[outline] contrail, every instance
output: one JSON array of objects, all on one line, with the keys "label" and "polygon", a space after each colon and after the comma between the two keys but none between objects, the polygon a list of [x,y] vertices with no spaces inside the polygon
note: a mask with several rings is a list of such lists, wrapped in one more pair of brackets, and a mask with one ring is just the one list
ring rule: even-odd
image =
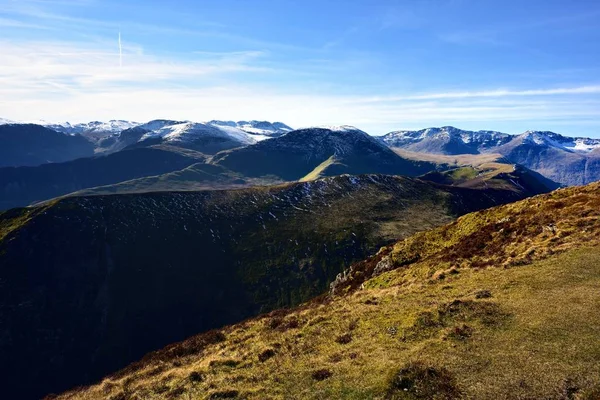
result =
[{"label": "contrail", "polygon": [[122,67],[122,49],[121,36],[121,32],[119,31],[118,37],[119,51],[119,55],[120,67]]}]

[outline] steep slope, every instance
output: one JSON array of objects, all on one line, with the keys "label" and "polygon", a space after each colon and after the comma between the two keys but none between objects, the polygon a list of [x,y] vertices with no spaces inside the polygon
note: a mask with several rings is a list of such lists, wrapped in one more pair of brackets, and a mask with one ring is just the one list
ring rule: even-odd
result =
[{"label": "steep slope", "polygon": [[507,143],[512,139],[511,135],[493,131],[470,131],[458,129],[450,126],[438,128],[429,128],[417,131],[397,131],[391,132],[381,137],[380,140],[390,147],[400,148],[409,151],[448,155],[469,154],[478,154],[489,150]]},{"label": "steep slope", "polygon": [[34,166],[48,163],[69,161],[78,158],[92,156],[94,152],[94,145],[81,136],[73,136],[57,132],[38,125],[30,124],[1,124],[0,129],[0,167],[19,166]]},{"label": "steep slope", "polygon": [[63,394],[60,399],[140,398],[351,399],[570,399],[593,400],[600,397],[600,346],[598,342],[600,291],[600,184],[564,189],[515,203],[464,216],[451,224],[407,238],[381,250],[376,256],[355,265],[332,285],[334,296],[321,298],[291,310],[283,310],[197,336],[157,351],[93,386]]},{"label": "steep slope", "polygon": [[[157,119],[125,129],[120,132],[104,138],[98,142],[96,151],[100,153],[111,153],[122,150],[130,146],[136,146],[143,136],[153,131],[162,130],[170,126],[180,125],[185,123],[185,121],[168,120],[162,119]],[[146,147],[161,142],[159,141],[150,142],[138,147]]]},{"label": "steep slope", "polygon": [[521,164],[551,179],[564,185],[580,185],[600,180],[600,140],[581,138],[570,138],[551,132],[528,131],[516,137],[510,142],[494,150],[512,162]]},{"label": "steep slope", "polygon": [[540,174],[517,164],[510,164],[498,162],[492,162],[471,166],[465,166],[448,170],[431,172],[422,176],[421,179],[447,185],[483,189],[488,188],[520,190],[526,193],[535,194],[544,193],[558,188],[560,185],[544,177]]},{"label": "steep slope", "polygon": [[104,156],[88,157],[62,163],[47,164],[34,167],[15,167],[0,168],[0,210],[20,206],[24,206],[87,188],[119,182],[145,176],[156,175],[181,169],[205,159],[204,155],[191,151],[165,147],[132,149]]},{"label": "steep slope", "polygon": [[241,190],[78,197],[69,197],[37,207],[10,210],[0,216],[0,338],[0,375],[6,379],[1,392],[9,398],[28,398],[93,381],[152,350],[194,334],[277,308],[294,305],[321,293],[340,271],[396,238],[442,224],[466,212],[522,198],[522,194],[512,191],[453,188],[401,177],[368,175],[332,177],[310,182]]},{"label": "steep slope", "polygon": [[125,181],[109,185],[100,186],[75,192],[70,194],[75,196],[86,195],[140,193],[174,191],[217,190],[279,184],[284,183],[279,180],[255,178],[248,178],[240,174],[232,172],[221,166],[203,163],[198,163],[177,171],[154,176],[149,176]]},{"label": "steep slope", "polygon": [[[227,169],[220,165],[202,163],[198,163],[179,171],[170,172],[162,175],[139,178],[119,183],[92,188],[72,193],[74,195],[138,193],[160,191],[179,191],[210,190],[247,187],[261,185],[282,184],[283,180],[272,177],[262,177],[254,178],[245,176]],[[483,189],[492,188],[515,192],[524,197],[546,192],[556,189],[559,185],[545,178],[541,175],[524,167],[506,163],[504,159],[477,156],[477,162],[473,159],[469,159],[473,164],[467,164],[458,168],[452,168],[446,163],[438,165],[439,171],[430,172],[418,178],[441,184],[470,188]],[[298,181],[306,182],[325,177],[335,163],[339,163],[333,156],[326,160]]]},{"label": "steep slope", "polygon": [[97,145],[96,152],[101,153],[113,153],[122,150],[139,142],[143,136],[149,132],[149,130],[143,127],[138,126],[138,127],[129,128],[122,131],[117,134],[106,137],[98,141]]},{"label": "steep slope", "polygon": [[346,173],[350,174],[377,173],[416,176],[435,169],[434,164],[406,160],[398,156],[371,136],[353,127],[344,126],[340,127],[309,128],[292,131],[284,136],[261,142],[252,146],[216,155],[212,162],[251,177],[270,176],[289,181],[302,179],[333,156],[336,161],[331,163],[318,174],[322,176],[331,176]]}]

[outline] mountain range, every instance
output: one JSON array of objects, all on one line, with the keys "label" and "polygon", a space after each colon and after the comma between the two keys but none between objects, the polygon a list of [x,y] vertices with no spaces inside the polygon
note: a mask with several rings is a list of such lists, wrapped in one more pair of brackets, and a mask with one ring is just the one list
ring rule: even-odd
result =
[{"label": "mountain range", "polygon": [[[43,130],[41,125],[16,123],[8,120],[0,120],[1,167],[14,166],[35,166],[49,163],[66,162],[74,159],[118,152],[131,147],[149,147],[161,144],[189,149],[211,156],[220,152],[255,145],[267,139],[282,138],[294,130],[281,122],[253,121],[224,121],[214,120],[202,123],[168,120],[156,120],[144,123],[116,120],[75,124],[66,123],[58,124],[41,122],[47,130]],[[576,185],[589,183],[600,179],[600,140],[580,137],[572,138],[551,132],[539,131],[528,131],[517,136],[494,131],[469,131],[447,126],[413,131],[395,131],[377,138],[381,143],[395,151],[401,150],[424,155],[464,155],[493,154],[504,157],[505,162],[524,166],[562,185]],[[264,144],[229,155],[225,152],[215,157],[224,165],[243,163],[242,159],[281,146]],[[326,170],[352,170],[346,168],[334,151],[329,153],[326,159],[309,156],[305,165],[320,166]],[[313,138],[305,137],[306,147],[295,147],[301,153],[310,147],[319,146],[318,128],[299,129],[306,135],[318,134]],[[384,157],[379,169],[363,172],[397,171],[399,162],[388,155]],[[280,172],[274,176],[284,179],[298,179],[296,171]],[[339,136],[346,130],[359,130],[352,127],[330,129],[323,127],[328,132],[334,131]],[[442,164],[440,160],[410,157],[412,161],[432,162]],[[414,166],[414,173],[423,173],[427,165],[422,163],[421,167]],[[262,173],[258,162],[251,174]],[[311,160],[320,159],[320,164],[312,165]],[[406,162],[401,169],[410,170]],[[337,146],[331,141],[324,146]]]},{"label": "mountain range", "polygon": [[[440,280],[435,273],[454,276],[464,263],[475,268],[522,263],[542,255],[552,246],[582,235],[572,227],[592,228],[593,212],[585,211],[585,221],[566,213],[564,217],[578,220],[539,248],[522,249],[554,229],[558,222],[545,219],[512,227],[512,217],[506,213],[468,214],[472,212],[529,198],[540,199],[538,213],[573,202],[541,196],[574,179],[591,179],[595,173],[593,159],[600,141],[565,137],[548,132],[528,132],[517,137],[495,132],[469,132],[447,127],[413,132],[394,132],[378,139],[353,126],[328,126],[293,129],[284,124],[255,121],[215,121],[203,122],[156,120],[140,124],[118,121],[49,127],[5,121],[0,127],[0,139],[6,143],[7,166],[0,168],[0,210],[0,246],[0,375],[6,379],[1,393],[9,398],[34,398],[93,382],[164,346],[202,332],[201,343],[231,345],[226,336],[215,329],[282,308],[295,307],[307,301],[330,302],[332,297],[354,293],[365,285],[388,285],[382,274],[416,264],[416,274],[391,278],[414,289]],[[136,396],[175,398],[197,389],[215,398],[252,397],[252,393],[228,392],[222,383],[236,381],[218,368],[208,374],[204,369],[182,383],[153,382],[199,355],[184,345],[171,346],[176,357],[144,377],[154,386]],[[147,368],[142,362],[103,383],[105,398],[130,398],[136,390],[120,380],[138,381],[126,372]],[[285,347],[299,356],[302,334],[288,343],[269,340],[258,359],[262,364]],[[488,260],[481,237],[516,250],[503,259]],[[277,311],[268,319],[276,332],[296,331],[301,324],[283,319],[289,311]],[[584,170],[559,168],[556,159],[574,160],[576,156],[587,157]],[[431,264],[418,264],[447,242],[456,244]],[[205,363],[220,362],[231,371],[237,371],[238,361],[227,364],[216,352]],[[402,238],[414,243],[405,252],[389,246]],[[300,387],[328,380],[329,366],[321,379],[308,377]],[[327,330],[328,324],[317,316],[313,326]],[[441,233],[418,233],[445,225]],[[199,385],[214,378],[209,387]],[[317,390],[323,399],[332,397]],[[465,255],[472,250],[482,254]]]},{"label": "mountain range", "polygon": [[416,131],[398,131],[389,133],[381,137],[382,141],[391,147],[419,153],[446,155],[477,154],[494,153],[501,155],[510,163],[520,164],[535,171],[556,182],[565,185],[581,185],[600,180],[600,139],[595,139],[576,137],[567,137],[552,132],[528,131],[519,135],[512,135],[491,131],[470,131],[462,130],[452,127],[441,128],[432,128]]}]

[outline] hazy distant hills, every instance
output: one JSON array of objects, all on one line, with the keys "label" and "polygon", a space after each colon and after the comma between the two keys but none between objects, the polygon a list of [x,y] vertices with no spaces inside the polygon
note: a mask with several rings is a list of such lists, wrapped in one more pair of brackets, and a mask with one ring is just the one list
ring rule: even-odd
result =
[{"label": "hazy distant hills", "polygon": [[94,155],[94,145],[82,136],[70,136],[35,124],[0,124],[0,167],[13,166],[33,166],[48,163],[57,163],[83,157],[88,157]]},{"label": "hazy distant hills", "polygon": [[[343,174],[366,174],[371,173],[414,176],[452,168],[442,156],[481,155],[497,155],[501,163],[521,165],[539,173],[545,178],[563,185],[583,184],[600,179],[600,139],[571,138],[548,132],[531,131],[515,136],[493,131],[467,131],[451,127],[431,128],[415,131],[396,131],[378,138],[350,126],[311,127],[295,130],[280,122],[254,121],[209,121],[203,123],[158,119],[141,124],[127,121],[92,122],[84,124],[49,124],[45,127],[33,124],[17,124],[3,119],[0,124],[0,209],[21,206],[86,189],[87,193],[115,193],[166,190],[191,190],[238,187],[289,181],[307,180]],[[408,151],[421,157],[406,157],[397,150]],[[101,190],[90,190],[101,185]]]},{"label": "hazy distant hills", "polygon": [[182,169],[207,158],[203,155],[196,152],[163,147],[152,147],[127,150],[104,156],[98,156],[83,158],[61,163],[53,163],[32,167],[10,167],[0,168],[0,210],[27,205],[91,187],[105,185],[142,177],[161,174]]},{"label": "hazy distant hills", "polygon": [[421,152],[435,154],[453,155],[464,154],[479,154],[507,143],[512,139],[511,135],[493,131],[467,131],[447,126],[439,128],[431,128],[415,131],[397,131],[391,132],[381,137],[381,139],[386,145],[416,152]]},{"label": "hazy distant hills", "polygon": [[107,122],[95,121],[84,123],[72,124],[68,122],[62,123],[52,123],[40,122],[40,124],[50,129],[70,135],[80,135],[86,138],[92,142],[96,143],[103,139],[112,135],[115,135],[127,129],[132,128],[140,124],[132,121],[116,120],[111,120]]},{"label": "hazy distant hills", "polygon": [[402,131],[392,132],[380,138],[384,143],[393,148],[399,148],[410,151],[431,154],[450,155],[496,153],[504,156],[507,161],[511,163],[519,164],[538,172],[548,178],[564,185],[577,185],[586,184],[600,179],[600,139],[566,137],[552,132],[528,131],[520,135],[512,135],[491,131],[465,131],[450,126],[440,128],[431,128],[418,131]]},{"label": "hazy distant hills", "polygon": [[283,135],[293,129],[281,122],[255,121],[211,121],[204,123],[194,123],[189,121],[155,120],[145,123],[138,123],[130,121],[116,120],[105,122],[96,121],[76,124],[64,123],[49,123],[42,121],[35,124],[24,124],[0,118],[0,166],[28,166],[67,161],[83,157],[88,157],[96,153],[112,153],[142,142],[141,147],[163,143],[201,151],[207,154],[213,154],[222,150],[252,144],[262,140]]},{"label": "hazy distant hills", "polygon": [[540,173],[545,176],[564,185],[581,185],[600,180],[600,139],[574,138],[565,137],[551,132],[544,132],[530,131],[516,137],[508,143],[497,148],[497,152],[503,155],[511,162],[521,164]]},{"label": "hazy distant hills", "polygon": [[[0,191],[3,195],[1,207],[6,208],[25,205],[97,186],[115,185],[102,188],[102,193],[137,192],[159,190],[187,190],[244,186],[261,183],[306,180],[324,176],[373,173],[412,176],[417,176],[438,168],[434,163],[404,159],[374,138],[355,128],[347,127],[311,128],[293,131],[281,136],[258,141],[236,128],[216,128],[210,125],[161,121],[150,123],[154,126],[142,126],[125,130],[117,137],[121,143],[128,138],[133,143],[122,150],[90,158],[29,168],[0,168]],[[212,153],[224,147],[229,149],[213,155]],[[214,167],[203,166],[204,162]]]}]

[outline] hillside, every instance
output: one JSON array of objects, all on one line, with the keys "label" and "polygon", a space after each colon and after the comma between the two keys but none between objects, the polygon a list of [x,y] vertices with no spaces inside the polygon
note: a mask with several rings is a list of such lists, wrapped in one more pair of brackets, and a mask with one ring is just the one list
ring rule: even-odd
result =
[{"label": "hillside", "polygon": [[518,136],[508,143],[497,148],[496,151],[512,162],[521,164],[540,173],[548,178],[565,185],[581,185],[600,180],[600,140],[580,138],[569,138],[550,132],[542,132],[530,131]]},{"label": "hillside", "polygon": [[530,170],[520,165],[516,165],[499,162],[490,162],[471,166],[464,166],[443,171],[439,171],[431,172],[421,176],[421,179],[446,185],[484,189],[490,188],[501,189],[517,189],[527,193],[541,193],[556,189],[560,186],[556,183],[544,177],[538,173]]},{"label": "hillside", "polygon": [[523,198],[526,194],[512,190],[475,190],[442,186],[414,179],[377,175],[331,177],[309,182],[227,191],[175,192],[63,198],[37,207],[11,210],[0,215],[0,322],[0,356],[0,374],[6,378],[3,390],[10,397],[27,398],[91,382],[164,345],[192,335],[277,308],[296,305],[324,292],[339,272],[397,238],[443,224],[467,212]]},{"label": "hillside", "polygon": [[181,398],[308,399],[571,399],[592,400],[600,397],[600,346],[598,342],[600,294],[600,183],[570,188],[464,216],[449,225],[415,235],[382,249],[376,256],[356,264],[334,282],[330,298],[321,297],[296,309],[282,310],[190,338],[153,353],[91,387],[77,389],[57,397],[63,399]]},{"label": "hillside", "polygon": [[435,169],[435,165],[427,162],[407,160],[397,155],[373,137],[353,127],[344,126],[340,127],[309,128],[292,131],[283,136],[260,142],[255,145],[218,154],[213,158],[212,162],[250,177],[271,177],[288,181],[300,180],[308,176],[332,176],[346,173],[353,174],[374,173],[417,176]]},{"label": "hillside", "polygon": [[0,210],[29,205],[73,192],[102,185],[112,184],[136,178],[161,174],[181,169],[207,159],[203,154],[188,150],[168,147],[154,147],[127,150],[108,155],[83,158],[61,163],[54,163],[31,167],[12,167],[0,168]]},{"label": "hillside", "polygon": [[228,170],[222,166],[204,163],[197,163],[183,169],[159,175],[143,177],[120,182],[115,184],[99,186],[79,191],[69,194],[74,196],[137,193],[177,191],[217,190],[269,185],[284,183],[280,180],[264,178],[249,178],[242,175]]},{"label": "hillside", "polygon": [[30,124],[0,124],[0,167],[33,166],[50,163],[62,162],[84,157],[88,157],[94,155],[94,145],[83,137],[70,135],[54,131],[38,125]]}]

